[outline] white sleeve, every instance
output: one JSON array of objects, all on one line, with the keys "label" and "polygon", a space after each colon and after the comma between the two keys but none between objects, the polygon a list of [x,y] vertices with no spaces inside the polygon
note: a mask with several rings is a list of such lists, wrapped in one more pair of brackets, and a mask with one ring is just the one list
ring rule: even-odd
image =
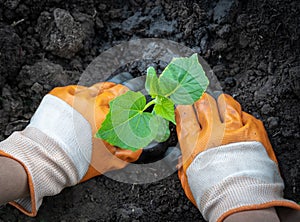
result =
[{"label": "white sleeve", "polygon": [[92,140],[91,127],[84,117],[61,99],[51,95],[45,96],[27,128],[23,131],[14,133],[8,138],[0,143],[0,154],[14,159],[22,164],[28,176],[28,181],[30,192],[30,197],[16,200],[10,203],[29,216],[35,216],[42,202],[44,196],[50,196],[58,194],[63,188],[77,184],[83,177],[88,169],[92,152]]},{"label": "white sleeve", "polygon": [[187,176],[189,185],[198,207],[204,218],[209,221],[221,221],[228,212],[238,209],[253,209],[260,205],[285,206],[298,205],[295,203],[283,198],[283,194],[284,184],[279,172],[277,164],[269,158],[264,146],[258,142],[239,142],[213,148],[199,154],[187,169]]}]

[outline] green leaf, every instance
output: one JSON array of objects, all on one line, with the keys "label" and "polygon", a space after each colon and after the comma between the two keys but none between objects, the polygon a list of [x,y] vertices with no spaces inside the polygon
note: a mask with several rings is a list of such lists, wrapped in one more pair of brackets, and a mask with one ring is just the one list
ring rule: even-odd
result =
[{"label": "green leaf", "polygon": [[[110,144],[115,144],[115,145],[124,149],[129,149],[135,151],[139,149],[139,148],[130,147],[119,138],[114,130],[111,119],[111,112],[109,112],[106,117],[105,121],[103,122],[101,127],[97,133],[96,132],[96,137],[99,138],[106,140],[108,142],[109,139],[110,143],[109,141]],[[111,136],[114,135],[116,136]]]},{"label": "green leaf", "polygon": [[146,146],[157,136],[160,124],[159,123],[159,118],[152,113],[142,112],[146,104],[146,100],[144,96],[139,92],[129,91],[124,94],[116,98],[110,102],[110,111],[98,132],[97,131],[96,137],[103,139],[109,143],[116,146],[132,150],[136,150]]},{"label": "green leaf", "polygon": [[170,134],[169,125],[169,121],[166,120],[162,118],[160,118],[159,121],[160,127],[159,125],[159,130],[157,134],[157,135],[154,140],[158,142],[163,142],[167,140],[169,138]]},{"label": "green leaf", "polygon": [[156,102],[155,107],[154,105],[154,110],[156,114],[164,118],[169,121],[173,122],[176,126],[175,118],[174,107],[174,103],[169,99],[165,97],[159,96],[157,96],[155,100]]},{"label": "green leaf", "polygon": [[158,78],[155,69],[153,67],[149,67],[147,70],[146,82],[145,83],[145,88],[149,94],[150,94],[152,98],[156,98],[154,97],[159,94],[158,82]]},{"label": "green leaf", "polygon": [[[148,145],[154,140],[161,142],[167,140],[170,135],[169,122],[170,121],[176,124],[175,119],[174,108],[175,104],[180,105],[191,105],[200,98],[206,89],[209,83],[204,71],[198,60],[197,53],[188,58],[174,58],[168,66],[164,70],[160,77],[158,77],[154,68],[150,66],[147,70],[147,76],[145,86],[146,89],[153,99],[147,105],[145,97],[141,93],[130,91],[116,98],[110,102],[110,110],[96,136],[115,146],[126,149],[137,150]],[[154,104],[152,113],[144,112]]]},{"label": "green leaf", "polygon": [[205,91],[209,83],[204,71],[198,60],[197,54],[193,54],[190,58],[174,58],[171,62],[165,69],[162,74],[159,78],[158,82],[161,96],[170,97],[172,101],[176,104],[187,105],[191,105],[200,98]]}]

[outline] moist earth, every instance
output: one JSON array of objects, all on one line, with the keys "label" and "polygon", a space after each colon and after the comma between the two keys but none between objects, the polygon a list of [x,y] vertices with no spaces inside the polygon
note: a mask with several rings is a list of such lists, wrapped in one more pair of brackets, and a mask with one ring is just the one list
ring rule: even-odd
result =
[{"label": "moist earth", "polygon": [[[161,38],[175,41],[191,48],[205,59],[213,69],[224,90],[240,102],[244,110],[263,121],[278,159],[280,170],[285,183],[285,197],[300,202],[300,161],[299,157],[300,147],[300,113],[299,109],[300,95],[300,81],[299,38],[300,34],[299,23],[300,4],[295,0],[250,0],[246,1],[232,0],[206,1],[138,0],[120,1],[73,0],[69,1],[55,0],[40,1],[36,0],[0,0],[0,140],[4,140],[14,131],[24,129],[45,94],[54,87],[77,83],[83,70],[102,52],[124,41],[141,38]],[[37,217],[31,219],[9,205],[0,208],[0,221],[204,221],[199,212],[186,197],[175,172],[166,178],[157,182],[140,185],[133,185],[115,181],[105,176],[101,176],[74,187],[65,189],[57,196],[45,198]],[[149,64],[145,61],[138,61],[123,67],[121,71],[129,72],[135,76],[143,75]],[[154,60],[153,65],[162,70],[165,64]],[[173,134],[172,143],[176,142],[176,134]],[[150,174],[159,175],[159,170]]]}]

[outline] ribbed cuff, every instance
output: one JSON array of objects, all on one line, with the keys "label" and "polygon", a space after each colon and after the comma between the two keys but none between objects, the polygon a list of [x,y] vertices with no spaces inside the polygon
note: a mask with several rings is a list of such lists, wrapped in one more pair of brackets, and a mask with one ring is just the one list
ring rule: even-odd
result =
[{"label": "ribbed cuff", "polygon": [[57,194],[66,187],[77,184],[84,176],[88,169],[92,153],[92,137],[91,126],[83,116],[62,100],[52,95],[46,95],[32,118],[28,127],[23,132],[15,132],[7,139],[0,143],[0,154],[16,160],[23,166],[27,173],[30,192],[30,197],[17,200],[11,203],[27,215],[35,216],[44,196],[52,196]]},{"label": "ribbed cuff", "polygon": [[235,143],[210,149],[198,155],[187,170],[188,183],[200,211],[205,219],[211,222],[217,221],[221,221],[228,216],[233,213],[246,210],[257,209],[261,209],[276,206],[284,206],[296,209],[300,209],[299,205],[283,198],[283,193],[284,185],[276,163],[271,160],[268,156],[265,149],[261,143],[257,142],[244,142],[240,143]]},{"label": "ribbed cuff", "polygon": [[247,177],[231,177],[223,181],[219,184],[211,188],[204,193],[204,195],[200,201],[199,209],[208,221],[222,221],[228,216],[234,213],[247,210],[258,209],[262,209],[277,206],[284,206],[294,208],[299,208],[299,205],[291,201],[287,200],[283,198],[283,184],[268,184],[262,181]]},{"label": "ribbed cuff", "polygon": [[0,144],[1,155],[9,157],[21,163],[27,173],[30,192],[30,197],[16,200],[11,203],[13,205],[29,216],[35,216],[42,202],[44,196],[52,196],[59,193],[66,187],[77,184],[80,179],[77,170],[72,161],[53,139],[49,137],[42,132],[35,128],[29,127],[21,132],[16,132]]}]

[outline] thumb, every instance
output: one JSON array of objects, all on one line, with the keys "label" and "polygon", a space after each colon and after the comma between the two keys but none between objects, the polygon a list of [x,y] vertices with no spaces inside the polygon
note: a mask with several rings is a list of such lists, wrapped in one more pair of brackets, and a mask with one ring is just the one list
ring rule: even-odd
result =
[{"label": "thumb", "polygon": [[188,199],[197,207],[196,202],[193,196],[189,186],[188,183],[188,179],[183,169],[183,167],[181,167],[178,171],[178,175],[179,179],[181,182],[182,188],[183,188]]}]

